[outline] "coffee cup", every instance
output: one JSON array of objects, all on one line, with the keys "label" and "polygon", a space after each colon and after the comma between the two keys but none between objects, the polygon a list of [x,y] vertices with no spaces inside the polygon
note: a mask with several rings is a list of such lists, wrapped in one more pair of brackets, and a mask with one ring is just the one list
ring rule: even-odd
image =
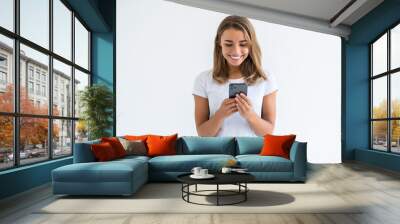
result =
[{"label": "coffee cup", "polygon": [[229,173],[233,170],[231,168],[227,167],[222,167],[222,168],[221,172],[224,173]]},{"label": "coffee cup", "polygon": [[200,176],[207,176],[208,174],[208,169],[201,169],[200,172]]},{"label": "coffee cup", "polygon": [[200,171],[202,170],[202,167],[196,167],[192,168],[191,172],[195,175],[199,176],[200,175],[201,175]]}]

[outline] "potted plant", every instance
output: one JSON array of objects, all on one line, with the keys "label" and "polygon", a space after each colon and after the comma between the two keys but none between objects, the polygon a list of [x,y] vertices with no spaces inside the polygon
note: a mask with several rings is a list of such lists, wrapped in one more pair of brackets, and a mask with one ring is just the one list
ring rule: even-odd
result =
[{"label": "potted plant", "polygon": [[110,136],[110,134],[107,130],[112,126],[113,102],[113,95],[109,88],[104,85],[100,84],[95,84],[91,86],[88,86],[80,93],[79,104],[82,110],[82,116],[83,122],[80,122],[81,127],[84,124],[87,128],[89,141],[91,140],[107,136]]}]

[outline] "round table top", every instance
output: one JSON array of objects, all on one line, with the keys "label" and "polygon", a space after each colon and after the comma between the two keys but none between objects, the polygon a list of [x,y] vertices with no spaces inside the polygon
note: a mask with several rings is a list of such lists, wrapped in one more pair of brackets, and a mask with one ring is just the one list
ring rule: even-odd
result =
[{"label": "round table top", "polygon": [[183,183],[190,184],[227,184],[246,183],[251,182],[255,180],[254,176],[248,173],[224,173],[226,174],[220,173],[211,173],[215,176],[214,178],[206,179],[195,179],[190,177],[191,173],[185,173],[187,174],[178,175],[177,180]]}]

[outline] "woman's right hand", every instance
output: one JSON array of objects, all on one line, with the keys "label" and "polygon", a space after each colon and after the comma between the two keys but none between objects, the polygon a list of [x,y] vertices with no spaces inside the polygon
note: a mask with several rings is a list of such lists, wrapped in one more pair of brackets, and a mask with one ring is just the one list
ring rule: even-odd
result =
[{"label": "woman's right hand", "polygon": [[223,119],[227,117],[233,113],[238,111],[238,110],[235,99],[233,98],[227,98],[221,103],[220,108],[216,111],[215,115]]}]

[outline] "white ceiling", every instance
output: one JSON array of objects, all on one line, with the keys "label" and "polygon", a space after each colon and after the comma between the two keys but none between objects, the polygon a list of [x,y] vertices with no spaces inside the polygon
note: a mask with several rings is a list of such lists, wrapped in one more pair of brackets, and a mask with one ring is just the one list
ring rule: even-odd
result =
[{"label": "white ceiling", "polygon": [[[215,11],[230,14],[242,15],[251,18],[273,23],[315,31],[339,36],[347,38],[350,34],[351,30],[351,26],[363,16],[384,1],[382,0],[166,0],[186,5]],[[347,10],[342,9],[348,5]]]}]

